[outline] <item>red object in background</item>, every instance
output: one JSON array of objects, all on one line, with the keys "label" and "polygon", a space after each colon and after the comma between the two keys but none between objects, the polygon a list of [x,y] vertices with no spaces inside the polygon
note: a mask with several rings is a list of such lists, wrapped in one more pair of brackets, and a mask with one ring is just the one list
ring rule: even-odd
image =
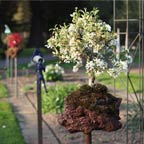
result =
[{"label": "red object in background", "polygon": [[12,33],[14,34],[10,34],[8,38],[8,46],[12,48],[14,47],[18,47],[21,43],[22,42],[22,38],[20,34],[18,33]]}]

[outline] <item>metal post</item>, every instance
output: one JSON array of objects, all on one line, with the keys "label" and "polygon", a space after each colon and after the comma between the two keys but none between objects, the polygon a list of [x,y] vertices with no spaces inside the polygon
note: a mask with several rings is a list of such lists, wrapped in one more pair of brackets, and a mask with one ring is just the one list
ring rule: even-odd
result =
[{"label": "metal post", "polygon": [[87,134],[85,134],[85,140],[86,144],[92,144],[92,137],[91,132]]},{"label": "metal post", "polygon": [[9,62],[10,59],[7,55],[6,58],[6,72],[7,84],[9,84],[10,72],[9,74],[10,66],[10,60]]},{"label": "metal post", "polygon": [[[129,0],[126,0],[126,29],[125,44],[125,49],[128,49],[129,47],[129,20],[128,22],[129,18]],[[126,93],[127,97],[127,108],[126,113],[127,115],[126,120],[127,118],[127,123],[126,138],[126,143],[128,144],[129,142],[129,129],[128,131],[129,125],[129,95],[128,88],[129,84],[128,80],[129,72],[127,72],[127,76],[126,80],[127,84],[127,95]]]},{"label": "metal post", "polygon": [[33,54],[32,59],[32,61],[36,64],[37,78],[37,112],[38,128],[38,144],[43,144],[43,138],[42,123],[42,105],[41,90],[41,84],[43,81],[44,87],[46,91],[47,92],[45,84],[45,81],[43,75],[43,71],[45,71],[45,68],[43,64],[44,60],[42,54],[38,48],[37,48]]},{"label": "metal post", "polygon": [[17,98],[18,94],[18,88],[17,75],[17,58],[14,58],[14,65],[15,73],[14,72],[15,79],[15,95]]},{"label": "metal post", "polygon": [[13,79],[12,81],[13,73],[13,61],[11,57],[10,60],[10,83],[11,87],[12,85]]},{"label": "metal post", "polygon": [[43,144],[43,139],[42,136],[43,138],[42,129],[42,109],[41,94],[41,80],[39,78],[39,71],[37,71],[37,112],[38,126],[38,144]]}]

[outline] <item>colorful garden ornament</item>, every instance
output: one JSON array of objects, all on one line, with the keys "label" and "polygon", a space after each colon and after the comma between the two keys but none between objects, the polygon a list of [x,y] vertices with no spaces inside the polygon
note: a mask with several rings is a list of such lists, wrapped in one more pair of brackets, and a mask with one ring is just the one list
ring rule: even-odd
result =
[{"label": "colorful garden ornament", "polygon": [[7,43],[8,47],[5,53],[6,53],[7,56],[13,59],[16,58],[21,49],[20,47],[20,43],[21,44],[23,39],[22,38],[20,34],[18,33],[11,33],[13,34],[9,34],[7,40],[8,38]]},{"label": "colorful garden ornament", "polygon": [[[18,92],[17,77],[17,56],[21,50],[21,47],[20,46],[23,40],[20,34],[18,33],[11,33],[11,31],[9,27],[7,27],[9,26],[5,24],[5,26],[4,24],[5,28],[4,33],[6,34],[6,38],[7,48],[5,52],[6,56],[6,62],[8,74],[8,75],[6,76],[11,77],[13,78],[13,74],[15,78],[15,96],[18,96]],[[12,78],[11,80],[11,85],[12,83]]]}]

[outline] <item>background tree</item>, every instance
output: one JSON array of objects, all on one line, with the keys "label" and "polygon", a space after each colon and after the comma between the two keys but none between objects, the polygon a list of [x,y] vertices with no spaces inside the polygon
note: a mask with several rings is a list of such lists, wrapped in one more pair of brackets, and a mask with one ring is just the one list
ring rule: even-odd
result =
[{"label": "background tree", "polygon": [[29,31],[30,29],[31,13],[30,4],[28,0],[22,1],[24,0],[19,0],[18,2],[17,0],[17,5],[16,10],[11,19],[17,26],[15,30],[18,31]]},{"label": "background tree", "polygon": [[46,42],[46,41],[50,34],[49,29],[53,27],[56,24],[62,24],[63,22],[67,22],[71,20],[69,14],[72,13],[75,7],[85,7],[87,6],[85,1],[31,1],[31,4],[32,14],[33,12],[31,24],[32,25],[31,30],[31,34],[29,42],[29,47],[34,46],[40,47],[47,43]]},{"label": "background tree", "polygon": [[[75,7],[77,7],[80,9],[87,8],[89,12],[93,7],[97,7],[100,11],[100,13],[99,17],[103,20],[110,24],[112,27],[113,23],[113,1],[111,0],[98,0],[76,1],[42,1],[38,0],[36,1],[22,0],[18,0],[16,1],[1,1],[0,4],[0,30],[3,31],[4,23],[8,24],[12,31],[30,31],[30,36],[29,45],[30,47],[39,46],[37,47],[43,46],[46,42],[47,38],[49,38],[51,34],[48,29],[52,28],[55,24],[61,24],[65,21],[67,23],[71,21],[71,17],[68,15],[73,12]],[[116,14],[118,18],[124,18],[126,17],[125,13],[126,9],[126,2],[124,1],[116,1]],[[129,13],[131,17],[137,17],[138,15],[138,1],[129,1]],[[138,26],[135,24],[131,26],[130,26],[132,30],[130,31],[137,31]],[[117,24],[117,26],[122,30],[126,29],[125,28],[125,23],[123,24]]]}]

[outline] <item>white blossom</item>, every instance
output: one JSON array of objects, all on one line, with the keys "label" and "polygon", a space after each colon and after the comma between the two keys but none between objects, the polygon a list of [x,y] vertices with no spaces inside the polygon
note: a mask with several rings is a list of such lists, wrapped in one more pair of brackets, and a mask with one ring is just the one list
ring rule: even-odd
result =
[{"label": "white blossom", "polygon": [[6,125],[2,125],[2,128],[5,129],[6,127]]},{"label": "white blossom", "polygon": [[107,68],[107,64],[104,60],[96,58],[97,59],[94,59],[95,62],[97,67],[98,67],[104,70],[105,69]]},{"label": "white blossom", "polygon": [[106,30],[110,32],[111,30],[111,26],[109,24],[105,24]]},{"label": "white blossom", "polygon": [[64,74],[64,69],[60,66],[57,64],[55,66],[55,72],[57,73]]},{"label": "white blossom", "polygon": [[53,29],[53,36],[49,39],[48,40],[48,45],[47,47],[51,48],[56,56],[63,60],[63,62],[68,63],[72,62],[76,64],[73,67],[73,72],[77,72],[82,65],[84,66],[87,73],[90,74],[92,73],[96,76],[100,75],[101,73],[106,72],[111,76],[115,78],[122,72],[126,72],[128,68],[128,64],[132,62],[132,58],[129,54],[129,51],[125,49],[121,48],[119,52],[119,56],[116,55],[118,55],[115,50],[118,46],[118,40],[115,33],[111,31],[111,26],[98,18],[97,9],[93,9],[90,13],[86,10],[81,10],[75,9],[75,10],[72,15],[71,13],[72,21],[69,25],[58,26]]},{"label": "white blossom", "polygon": [[75,26],[74,24],[70,24],[69,28],[68,29],[69,33],[72,33],[76,31]]},{"label": "white blossom", "polygon": [[50,45],[45,45],[46,48],[51,48]]},{"label": "white blossom", "polygon": [[133,62],[133,60],[132,56],[128,55],[126,55],[127,59],[127,63],[129,64]]},{"label": "white blossom", "polygon": [[74,46],[75,44],[75,39],[76,38],[72,37],[69,42],[69,46]]},{"label": "white blossom", "polygon": [[76,65],[74,66],[73,67],[73,72],[77,72],[79,69],[80,68]]},{"label": "white blossom", "polygon": [[109,69],[107,71],[110,76],[114,78],[117,78],[118,77],[120,73],[119,69],[113,68]]},{"label": "white blossom", "polygon": [[76,65],[73,66],[73,72],[77,72],[82,65],[82,60],[80,59],[79,58],[76,64]]},{"label": "white blossom", "polygon": [[121,67],[122,65],[122,70],[125,72],[127,72],[128,68],[128,65],[126,61],[120,61]]},{"label": "white blossom", "polygon": [[86,70],[91,71],[93,71],[95,66],[95,63],[93,61],[89,61],[88,63],[87,61],[85,68],[86,66]]},{"label": "white blossom", "polygon": [[118,47],[118,39],[113,39],[110,41],[110,45],[114,45],[114,46]]}]

